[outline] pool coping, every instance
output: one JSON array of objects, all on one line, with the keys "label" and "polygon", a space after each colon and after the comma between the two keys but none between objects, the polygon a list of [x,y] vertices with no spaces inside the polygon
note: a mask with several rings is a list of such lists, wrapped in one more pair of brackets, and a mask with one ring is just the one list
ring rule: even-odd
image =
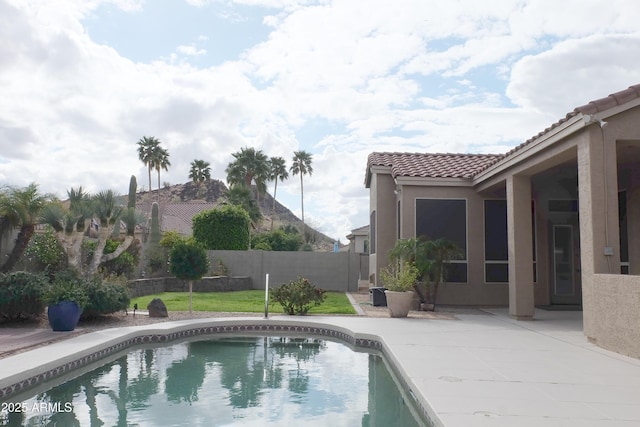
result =
[{"label": "pool coping", "polygon": [[[395,358],[381,336],[369,333],[357,332],[347,327],[329,323],[331,319],[325,318],[292,319],[287,317],[265,318],[237,318],[233,317],[183,320],[146,325],[107,329],[80,335],[48,345],[0,359],[0,400],[7,400],[43,383],[95,363],[112,355],[138,345],[168,343],[186,338],[226,335],[260,334],[275,335],[301,335],[321,337],[342,342],[355,349],[378,352],[383,355],[394,376],[405,393],[412,397],[412,403],[422,419],[433,426],[442,426],[442,423]],[[26,371],[23,366],[31,366]]]}]

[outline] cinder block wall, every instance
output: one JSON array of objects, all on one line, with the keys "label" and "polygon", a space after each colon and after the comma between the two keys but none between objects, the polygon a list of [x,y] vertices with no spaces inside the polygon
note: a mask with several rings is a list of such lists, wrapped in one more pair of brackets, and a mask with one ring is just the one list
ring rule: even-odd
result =
[{"label": "cinder block wall", "polygon": [[209,259],[213,267],[219,258],[228,269],[231,276],[250,276],[254,289],[264,289],[266,273],[269,273],[269,287],[275,287],[301,277],[307,278],[316,286],[326,290],[347,292],[348,291],[358,291],[358,282],[362,262],[360,254],[349,252],[291,252],[251,250],[253,251],[209,251]]}]

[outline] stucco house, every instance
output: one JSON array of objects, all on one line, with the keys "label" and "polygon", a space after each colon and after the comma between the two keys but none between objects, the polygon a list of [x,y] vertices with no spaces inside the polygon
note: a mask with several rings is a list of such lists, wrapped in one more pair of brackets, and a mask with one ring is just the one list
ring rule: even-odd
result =
[{"label": "stucco house", "polygon": [[397,239],[425,235],[432,238],[445,237],[457,242],[466,255],[452,264],[448,283],[439,289],[439,302],[443,304],[508,305],[510,314],[517,319],[533,319],[536,306],[583,308],[585,334],[598,345],[640,358],[640,200],[640,85],[636,85],[576,108],[562,119],[507,153],[495,155],[404,153],[373,153],[368,156],[365,184],[370,190],[370,283],[377,286],[379,269],[388,264],[388,252]]},{"label": "stucco house", "polygon": [[352,230],[351,229],[351,233],[346,236],[349,242],[348,247],[348,251],[358,253],[368,253],[369,224]]}]

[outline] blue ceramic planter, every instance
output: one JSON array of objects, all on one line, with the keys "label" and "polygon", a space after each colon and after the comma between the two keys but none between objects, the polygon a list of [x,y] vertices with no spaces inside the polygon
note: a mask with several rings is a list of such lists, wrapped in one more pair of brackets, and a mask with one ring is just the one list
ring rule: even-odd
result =
[{"label": "blue ceramic planter", "polygon": [[78,323],[82,310],[76,302],[64,301],[59,303],[50,305],[48,307],[48,317],[49,323],[53,331],[73,331]]}]

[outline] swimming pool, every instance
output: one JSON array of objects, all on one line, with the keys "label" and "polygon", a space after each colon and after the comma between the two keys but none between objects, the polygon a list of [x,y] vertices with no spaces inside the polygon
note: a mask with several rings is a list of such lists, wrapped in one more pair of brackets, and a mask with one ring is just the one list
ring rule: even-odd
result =
[{"label": "swimming pool", "polygon": [[343,343],[310,337],[237,336],[232,337],[169,343],[161,347],[137,348],[121,355],[115,355],[105,363],[53,387],[41,386],[39,394],[11,399],[24,410],[4,414],[0,425],[108,425],[170,426],[191,425],[253,425],[376,426],[416,426],[423,425],[415,416],[410,397],[402,393],[381,355],[355,351]]}]

